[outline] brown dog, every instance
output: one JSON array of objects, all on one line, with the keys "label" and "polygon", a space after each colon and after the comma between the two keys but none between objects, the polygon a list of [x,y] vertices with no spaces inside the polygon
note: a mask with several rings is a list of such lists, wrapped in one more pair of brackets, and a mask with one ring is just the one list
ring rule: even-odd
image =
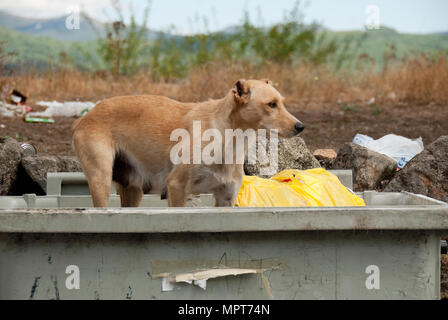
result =
[{"label": "brown dog", "polygon": [[[169,206],[185,206],[189,194],[213,193],[216,199],[216,206],[233,206],[244,176],[241,160],[244,155],[234,155],[234,163],[193,164],[195,162],[172,164],[172,150],[176,143],[171,136],[174,131],[180,129],[193,134],[193,121],[201,121],[201,134],[211,128],[225,136],[227,129],[277,129],[280,136],[292,137],[304,130],[304,125],[287,111],[284,104],[284,99],[268,80],[239,80],[235,86],[223,99],[197,103],[183,103],[159,96],[140,96],[118,97],[103,101],[94,108],[84,117],[76,121],[72,127],[74,147],[87,178],[95,207],[107,207],[112,180],[117,183],[122,207],[138,207],[144,193],[167,194]],[[190,144],[181,153],[189,150],[195,152]],[[222,157],[227,153],[225,145]],[[193,155],[187,155],[187,159],[193,159]]]}]

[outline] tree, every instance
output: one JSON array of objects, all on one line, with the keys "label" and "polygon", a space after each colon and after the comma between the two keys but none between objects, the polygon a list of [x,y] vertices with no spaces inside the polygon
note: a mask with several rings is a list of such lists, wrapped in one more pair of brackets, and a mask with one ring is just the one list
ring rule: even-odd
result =
[{"label": "tree", "polygon": [[6,62],[7,58],[17,54],[14,52],[6,52],[6,51],[4,47],[6,45],[6,41],[0,41],[0,75],[3,75],[7,70]]},{"label": "tree", "polygon": [[[112,6],[117,17],[115,21],[104,24],[104,33],[97,32],[98,53],[108,69],[116,79],[122,75],[130,75],[137,71],[139,64],[139,54],[146,44],[148,16],[150,11],[151,1],[148,1],[143,13],[143,21],[141,25],[136,24],[135,14],[131,6],[130,22],[126,23],[119,0],[112,0]],[[92,27],[96,27],[91,23]]]}]

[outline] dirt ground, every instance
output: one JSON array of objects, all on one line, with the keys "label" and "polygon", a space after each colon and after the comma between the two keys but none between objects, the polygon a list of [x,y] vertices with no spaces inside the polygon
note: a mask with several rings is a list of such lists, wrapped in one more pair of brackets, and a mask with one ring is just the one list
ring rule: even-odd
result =
[{"label": "dirt ground", "polygon": [[[290,107],[291,111],[305,124],[306,129],[302,136],[311,150],[322,148],[332,148],[337,151],[343,143],[352,141],[357,132],[369,135],[376,139],[388,134],[393,133],[411,138],[422,137],[426,146],[442,135],[448,135],[448,107],[432,105],[422,106],[393,106],[381,108],[374,106],[348,106],[332,105],[325,108],[312,108],[297,110],[298,108]],[[75,118],[67,118],[55,117],[55,124],[34,124],[26,123],[20,118],[0,117],[0,137],[10,136],[20,141],[32,141],[37,148],[39,154],[54,155],[74,155],[71,145],[71,132],[70,128]],[[442,296],[448,300],[448,259],[446,255],[442,260]]]},{"label": "dirt ground", "polygon": [[302,136],[311,150],[322,148],[332,148],[337,151],[342,144],[346,142],[351,142],[357,133],[365,134],[377,139],[386,135],[392,133],[414,139],[422,136],[425,146],[431,143],[441,136],[448,134],[448,108],[440,106],[429,105],[427,106],[394,106],[381,109],[375,106],[354,107],[350,108],[346,106],[329,106],[327,109],[303,110],[294,113],[307,127]]},{"label": "dirt ground", "polygon": [[[320,148],[332,148],[337,151],[343,143],[352,141],[357,133],[367,134],[376,139],[390,133],[394,133],[410,138],[422,137],[426,146],[442,135],[448,135],[448,107],[431,105],[425,106],[394,106],[381,109],[375,106],[358,106],[352,107],[333,105],[326,108],[311,108],[293,111],[298,108],[290,107],[291,111],[305,124],[306,129],[302,135],[308,146],[313,151]],[[71,145],[71,132],[70,128],[75,118],[55,117],[56,122],[52,124],[36,124],[26,123],[20,118],[0,117],[0,137],[10,136],[20,141],[32,141],[40,154],[59,155],[74,155]]]}]

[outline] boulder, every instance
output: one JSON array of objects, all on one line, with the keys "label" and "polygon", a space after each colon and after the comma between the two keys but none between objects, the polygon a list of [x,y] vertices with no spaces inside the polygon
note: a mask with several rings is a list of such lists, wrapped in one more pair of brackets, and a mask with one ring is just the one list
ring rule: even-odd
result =
[{"label": "boulder", "polygon": [[29,156],[22,159],[21,164],[27,175],[42,188],[42,190],[46,191],[47,172],[82,172],[82,168],[76,157],[62,156]]},{"label": "boulder", "polygon": [[322,167],[326,168],[330,168],[337,157],[337,154],[335,150],[331,149],[317,149],[313,154],[313,155],[319,162]]},{"label": "boulder", "polygon": [[[271,142],[267,141],[267,154],[269,165],[267,165],[263,159],[257,159],[255,164],[250,164],[247,159],[244,166],[245,174],[253,176],[269,177],[279,172],[289,169],[308,170],[306,169],[321,168],[319,162],[311,153],[308,149],[303,139],[299,137],[293,137],[295,138],[285,139],[282,138],[278,139],[278,155],[277,159],[270,149]],[[266,170],[269,166],[272,170]]]},{"label": "boulder", "polygon": [[417,194],[420,194],[443,201],[448,202],[448,136],[442,136],[430,145],[421,153],[414,158],[400,171],[396,175],[385,188],[386,192],[405,191]]},{"label": "boulder", "polygon": [[381,190],[384,186],[393,176],[396,173],[397,165],[396,161],[389,157],[352,143],[346,143],[339,150],[337,157],[332,166],[332,169],[352,169],[354,180],[354,187],[355,191],[374,190]]},{"label": "boulder", "polygon": [[0,195],[8,195],[13,184],[16,179],[19,165],[21,160],[22,154],[22,150],[20,144],[16,140],[9,138],[3,139],[3,137],[0,141]]}]

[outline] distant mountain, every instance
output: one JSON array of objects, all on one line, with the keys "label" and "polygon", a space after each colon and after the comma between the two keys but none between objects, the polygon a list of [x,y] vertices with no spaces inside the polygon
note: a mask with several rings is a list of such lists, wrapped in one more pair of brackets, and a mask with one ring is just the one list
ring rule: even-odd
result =
[{"label": "distant mountain", "polygon": [[423,52],[429,52],[444,51],[448,53],[448,33],[416,34],[412,34],[400,33],[393,29],[387,27],[383,27],[379,30],[357,31],[333,32],[328,32],[328,38],[340,41],[347,37],[351,37],[355,39],[363,39],[358,50],[360,54],[366,54],[375,59],[375,61],[381,65],[383,61],[384,53],[389,52],[393,49],[397,58],[401,58],[405,56]]},{"label": "distant mountain", "polygon": [[[64,16],[47,19],[33,19],[16,16],[0,10],[0,26],[20,32],[32,35],[49,37],[57,40],[80,41],[96,40],[96,33],[86,18],[84,14],[81,14],[80,19],[80,30],[70,30],[66,28],[66,17]],[[99,32],[103,32],[103,26],[99,21],[92,20],[94,26]]]},{"label": "distant mountain", "polygon": [[12,15],[0,10],[0,26],[9,27],[7,28],[13,29],[17,29],[24,26],[30,25],[34,23],[37,23],[42,20],[29,18],[14,16],[16,15]]},{"label": "distant mountain", "polygon": [[[97,37],[96,31],[102,33],[104,32],[104,24],[81,13],[80,18],[80,30],[70,30],[66,28],[66,22],[67,16],[45,19],[38,19],[19,17],[0,10],[0,27],[11,29],[20,32],[32,35],[39,36],[49,37],[56,40],[79,41],[86,41],[95,40]],[[149,29],[147,35],[149,39],[154,39],[158,33]]]},{"label": "distant mountain", "polygon": [[0,27],[0,42],[5,43],[4,52],[12,52],[14,55],[6,59],[6,65],[9,69],[20,70],[26,70],[30,68],[45,69],[51,66],[59,66],[61,63],[61,53],[64,52],[67,56],[70,62],[81,68],[87,64],[85,57],[87,55],[93,57],[94,63],[99,61],[96,51],[95,41],[66,41],[54,39],[49,37],[37,36],[15,31],[7,28]]},{"label": "distant mountain", "polygon": [[[103,63],[98,55],[95,31],[84,16],[81,17],[80,30],[67,30],[65,26],[65,17],[50,19],[36,19],[19,17],[0,11],[0,42],[5,42],[5,51],[17,53],[14,57],[8,58],[7,64],[12,69],[25,69],[32,67],[39,69],[60,65],[68,58],[67,62],[81,69],[99,69],[104,68]],[[448,51],[448,32],[428,34],[403,34],[384,26],[380,30],[334,32],[327,29],[327,40],[334,40],[341,45],[347,38],[360,39],[357,54],[370,57],[377,63],[378,67],[382,67],[384,54],[393,50],[398,59],[414,53],[425,52]],[[241,27],[234,26],[221,31],[220,34],[236,34]],[[159,33],[148,29],[147,35],[149,40],[154,39]],[[99,21],[92,21],[96,29],[104,32],[104,27]],[[165,36],[181,40],[183,36],[167,34]],[[149,57],[148,47],[140,55]]]}]

